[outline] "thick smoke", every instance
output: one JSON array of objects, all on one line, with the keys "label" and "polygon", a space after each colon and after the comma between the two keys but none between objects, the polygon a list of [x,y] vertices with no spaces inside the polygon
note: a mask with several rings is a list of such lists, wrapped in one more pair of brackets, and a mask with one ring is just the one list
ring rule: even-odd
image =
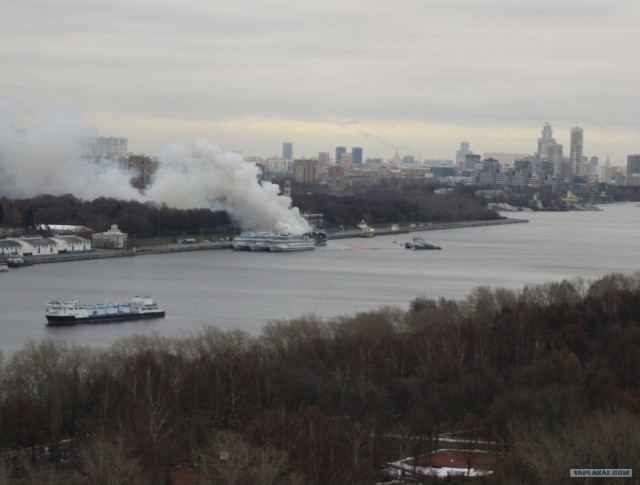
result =
[{"label": "thick smoke", "polygon": [[291,198],[279,195],[279,187],[269,182],[258,183],[258,169],[255,164],[245,162],[240,155],[224,151],[215,145],[205,140],[199,140],[192,155],[184,146],[170,146],[161,157],[161,163],[152,184],[146,191],[146,196],[151,200],[160,201],[177,208],[207,207],[213,209],[226,210],[247,229],[298,233],[307,232],[310,228],[297,209],[291,207]]},{"label": "thick smoke", "polygon": [[184,146],[170,146],[160,158],[159,168],[150,184],[143,193],[131,186],[130,181],[134,174],[124,169],[116,163],[90,161],[82,157],[82,146],[98,135],[79,120],[72,113],[64,111],[51,112],[43,116],[25,130],[16,129],[0,105],[0,194],[12,198],[24,198],[44,194],[59,195],[68,193],[83,199],[92,200],[98,197],[110,197],[127,200],[150,201],[181,209],[204,208],[227,211],[243,229],[300,233],[311,230],[297,209],[291,207],[291,199],[279,194],[279,187],[268,182],[258,183],[258,169],[254,164],[246,162],[239,155],[223,151],[215,145],[204,140],[198,141],[193,151]]},{"label": "thick smoke", "polygon": [[96,136],[95,132],[82,123],[72,113],[62,110],[55,110],[47,113],[38,118],[28,129],[17,129],[9,120],[7,114],[0,118],[0,194],[14,198],[24,198],[42,194],[60,195],[69,193],[81,198],[91,200],[100,196],[124,199],[140,199],[140,194],[129,184],[132,174],[120,169],[114,164],[98,164],[82,159],[82,143]]}]

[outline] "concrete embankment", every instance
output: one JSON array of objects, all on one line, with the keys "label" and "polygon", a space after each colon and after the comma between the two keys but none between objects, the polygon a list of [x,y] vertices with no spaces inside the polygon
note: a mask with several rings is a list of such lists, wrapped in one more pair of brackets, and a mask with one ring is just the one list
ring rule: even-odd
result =
[{"label": "concrete embankment", "polygon": [[[63,262],[137,256],[155,254],[222,249],[229,249],[233,247],[230,241],[219,242],[184,244],[175,244],[159,246],[147,246],[126,250],[100,250],[84,253],[73,254],[69,253],[61,254],[36,256],[28,259],[36,264]],[[504,218],[495,220],[442,223],[431,223],[423,226],[409,227],[401,227],[397,230],[379,228],[374,231],[377,236],[399,234],[406,234],[412,232],[485,226],[521,223],[525,223],[529,220]],[[329,240],[345,239],[358,237],[363,233],[359,230],[350,230],[328,235]]]},{"label": "concrete embankment", "polygon": [[[414,232],[449,229],[466,228],[484,226],[524,223],[530,222],[525,219],[517,219],[505,218],[503,219],[476,221],[469,221],[445,223],[429,223],[422,226],[408,227],[402,226],[397,230],[378,228],[375,229],[375,235],[378,236],[384,235],[403,234]],[[362,231],[358,230],[349,230],[341,232],[329,234],[329,240],[336,239],[344,239],[356,237],[361,237]]]},{"label": "concrete embankment", "polygon": [[63,254],[45,255],[29,258],[35,264],[62,262],[100,259],[120,257],[129,257],[152,254],[157,254],[203,250],[226,249],[232,248],[231,242],[213,242],[211,243],[179,244],[160,246],[147,246],[130,250],[98,250],[93,252],[74,254],[67,253]]},{"label": "concrete embankment", "polygon": [[412,229],[412,231],[430,230],[449,229],[464,228],[484,226],[501,225],[509,224],[526,223],[530,222],[526,219],[517,219],[505,218],[501,219],[482,221],[454,222],[450,223],[432,223],[425,227]]}]

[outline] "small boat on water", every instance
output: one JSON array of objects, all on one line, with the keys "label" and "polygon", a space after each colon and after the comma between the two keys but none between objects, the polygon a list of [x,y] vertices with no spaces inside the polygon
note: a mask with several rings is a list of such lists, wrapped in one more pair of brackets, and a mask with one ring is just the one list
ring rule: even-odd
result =
[{"label": "small boat on water", "polygon": [[18,267],[29,266],[33,265],[33,261],[29,260],[25,260],[23,257],[19,256],[10,256],[6,261],[9,267]]},{"label": "small boat on water", "polygon": [[134,320],[152,318],[164,318],[165,310],[157,306],[151,297],[134,296],[130,302],[123,302],[88,305],[81,303],[77,300],[65,300],[57,298],[47,302],[45,314],[49,326],[72,325],[76,323],[97,323],[113,321]]},{"label": "small boat on water", "polygon": [[419,237],[415,237],[410,241],[406,242],[404,246],[405,249],[416,250],[440,250],[441,248],[426,242],[425,240]]},{"label": "small boat on water", "polygon": [[3,261],[0,261],[0,272],[5,272],[9,271],[9,267],[7,263]]},{"label": "small boat on water", "polygon": [[366,222],[363,219],[357,226],[362,232],[361,231],[360,237],[366,238],[370,238],[374,237],[375,233],[375,229],[372,229],[374,228],[368,226]]},{"label": "small boat on water", "polygon": [[569,211],[570,210],[577,211],[603,211],[603,209],[597,206],[596,205],[583,203],[584,204],[576,204],[568,206]]},{"label": "small boat on water", "polygon": [[316,247],[317,246],[324,246],[327,244],[328,240],[328,236],[326,232],[322,230],[316,229],[314,229],[310,234],[313,239],[314,239]]}]

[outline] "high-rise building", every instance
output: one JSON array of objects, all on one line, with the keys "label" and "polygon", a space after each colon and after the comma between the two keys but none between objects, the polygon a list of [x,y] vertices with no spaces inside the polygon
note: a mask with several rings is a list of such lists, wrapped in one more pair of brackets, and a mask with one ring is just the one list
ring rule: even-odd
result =
[{"label": "high-rise building", "polygon": [[335,165],[330,167],[328,171],[328,182],[329,188],[331,193],[342,193],[344,189],[345,185],[345,172],[341,166]]},{"label": "high-rise building", "polygon": [[456,150],[456,155],[455,160],[457,163],[466,161],[465,160],[465,156],[469,154],[473,154],[474,153],[470,150],[470,146],[468,141],[461,141],[460,144],[460,148],[457,152]]},{"label": "high-rise building", "polygon": [[360,147],[353,147],[352,150],[352,164],[355,166],[361,166],[363,162],[363,149]]},{"label": "high-rise building", "polygon": [[341,157],[340,166],[341,166],[347,170],[352,168],[352,155],[349,153],[343,153]]},{"label": "high-rise building", "polygon": [[282,158],[286,160],[293,160],[293,143],[289,142],[285,142],[283,143],[282,152]]},{"label": "high-rise building", "polygon": [[119,137],[107,137],[101,136],[101,137],[94,139],[85,150],[86,154],[87,155],[93,158],[108,158],[127,157],[127,138]]},{"label": "high-rise building", "polygon": [[560,175],[561,171],[561,167],[562,161],[564,157],[563,152],[563,144],[553,144],[548,146],[548,161],[552,164],[553,168],[553,174]]},{"label": "high-rise building", "polygon": [[468,171],[473,171],[481,168],[481,155],[477,154],[469,153],[465,155],[463,170]]},{"label": "high-rise building", "polygon": [[549,147],[552,145],[556,145],[556,141],[553,137],[553,133],[552,128],[549,122],[545,122],[542,131],[542,136],[538,140],[538,147],[536,155],[542,160],[549,160]]},{"label": "high-rise building", "polygon": [[319,167],[320,168],[328,168],[331,164],[331,157],[329,152],[320,152],[318,157]]},{"label": "high-rise building", "polygon": [[594,175],[598,173],[599,157],[595,156],[591,156],[593,157],[590,157],[589,162],[587,166],[588,170],[588,175]]},{"label": "high-rise building", "polygon": [[579,127],[575,127],[571,129],[570,148],[570,157],[571,175],[581,176],[587,174],[583,166],[583,129]]},{"label": "high-rise building", "polygon": [[318,160],[294,160],[294,181],[298,183],[302,183],[306,184],[315,183],[317,179],[317,174]]},{"label": "high-rise building", "polygon": [[633,155],[628,155],[627,160],[627,185],[640,185],[640,154],[635,154]]},{"label": "high-rise building", "polygon": [[335,159],[335,163],[336,165],[340,165],[342,161],[342,156],[346,154],[347,150],[346,147],[345,147],[339,146],[341,147],[336,147],[335,153],[336,153]]},{"label": "high-rise building", "polygon": [[501,173],[500,161],[490,158],[482,161],[482,168],[478,172],[478,182],[482,185],[487,185],[494,186],[498,184],[500,180],[498,175]]},{"label": "high-rise building", "polygon": [[612,183],[612,172],[611,165],[609,157],[609,154],[607,154],[607,159],[604,166],[602,168],[601,166],[601,171],[600,178],[603,183],[610,184]]}]

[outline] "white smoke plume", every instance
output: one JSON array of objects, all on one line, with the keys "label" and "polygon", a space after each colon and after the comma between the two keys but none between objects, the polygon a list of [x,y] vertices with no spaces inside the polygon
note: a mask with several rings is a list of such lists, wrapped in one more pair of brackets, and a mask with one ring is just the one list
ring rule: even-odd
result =
[{"label": "white smoke plume", "polygon": [[146,195],[150,200],[161,201],[172,207],[181,208],[207,207],[212,209],[225,210],[246,229],[300,233],[309,231],[310,227],[300,214],[298,208],[291,208],[291,199],[279,194],[279,187],[269,182],[258,183],[258,167],[252,163],[245,162],[240,155],[224,151],[215,145],[205,140],[199,140],[192,155],[184,146],[170,146],[161,157],[161,164],[150,187],[146,190]]},{"label": "white smoke plume", "polygon": [[170,207],[183,209],[196,208],[209,208],[215,210],[226,210],[243,229],[302,233],[310,230],[308,223],[302,218],[297,208],[291,207],[291,199],[279,194],[279,187],[269,182],[258,183],[258,168],[252,163],[245,162],[240,155],[224,151],[206,140],[199,140],[193,151],[178,145],[169,146],[161,157],[159,167],[150,185],[143,193],[131,186],[130,181],[134,174],[114,163],[89,161],[82,158],[82,145],[97,136],[97,132],[89,128],[70,112],[57,110],[41,116],[33,125],[23,130],[15,128],[8,114],[0,104],[0,194],[12,198],[25,198],[43,194],[59,195],[68,194],[87,200],[103,197],[163,203]]},{"label": "white smoke plume", "polygon": [[132,175],[111,164],[100,165],[82,159],[82,143],[96,136],[96,132],[85,125],[69,111],[55,110],[43,114],[27,129],[18,129],[11,123],[6,115],[0,118],[0,185],[0,194],[15,198],[24,198],[42,194],[60,195],[69,193],[83,199],[91,200],[100,196],[124,199],[140,199],[140,194],[128,183]]}]

